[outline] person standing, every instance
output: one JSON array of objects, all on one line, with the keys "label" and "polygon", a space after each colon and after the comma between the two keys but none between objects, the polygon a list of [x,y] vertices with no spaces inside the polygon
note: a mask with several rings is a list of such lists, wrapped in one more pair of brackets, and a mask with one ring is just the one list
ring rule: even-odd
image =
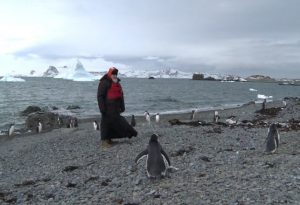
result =
[{"label": "person standing", "polygon": [[137,136],[137,132],[126,120],[121,114],[121,113],[125,111],[125,107],[123,91],[120,83],[120,79],[117,77],[118,73],[118,69],[114,67],[110,67],[108,71],[100,80],[98,88],[97,97],[98,104],[101,115],[101,123],[100,127],[101,137],[101,147],[111,147],[114,143],[111,139],[118,138],[126,138],[126,137],[130,138],[133,136]]}]

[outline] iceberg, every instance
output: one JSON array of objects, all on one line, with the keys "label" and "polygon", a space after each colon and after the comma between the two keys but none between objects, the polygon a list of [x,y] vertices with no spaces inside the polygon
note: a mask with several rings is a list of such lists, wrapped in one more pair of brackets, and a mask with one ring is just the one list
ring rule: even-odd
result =
[{"label": "iceberg", "polygon": [[7,75],[3,76],[0,80],[0,81],[5,82],[25,82],[25,80],[21,78],[17,78],[10,75]]},{"label": "iceberg", "polygon": [[86,71],[84,67],[80,61],[78,60],[77,59],[77,63],[74,69],[70,69],[64,72],[60,73],[56,76],[53,78],[61,78],[69,80],[78,81],[93,81],[98,79],[98,77]]}]

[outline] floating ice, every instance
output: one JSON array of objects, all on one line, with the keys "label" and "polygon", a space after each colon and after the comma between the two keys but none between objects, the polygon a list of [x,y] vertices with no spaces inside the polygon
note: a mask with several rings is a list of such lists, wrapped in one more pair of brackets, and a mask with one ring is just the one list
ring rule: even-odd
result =
[{"label": "floating ice", "polygon": [[10,75],[7,75],[3,76],[0,80],[0,81],[9,82],[25,82],[25,80],[21,78],[17,78]]},{"label": "floating ice", "polygon": [[269,99],[274,97],[272,96],[267,96],[262,94],[258,94],[257,97],[259,99]]},{"label": "floating ice", "polygon": [[257,92],[258,90],[251,88],[248,90],[252,92]]}]

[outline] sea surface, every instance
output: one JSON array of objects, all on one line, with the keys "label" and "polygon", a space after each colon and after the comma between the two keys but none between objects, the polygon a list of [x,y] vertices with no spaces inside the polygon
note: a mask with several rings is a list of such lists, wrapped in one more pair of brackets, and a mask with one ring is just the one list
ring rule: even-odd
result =
[{"label": "sea surface", "polygon": [[[158,113],[162,114],[167,113],[178,113],[190,111],[194,109],[207,110],[221,108],[234,107],[252,101],[259,101],[256,95],[274,96],[269,100],[281,100],[285,97],[300,97],[300,86],[283,86],[276,83],[233,82],[205,81],[195,81],[187,79],[157,79],[151,80],[147,79],[127,78],[122,78],[121,83],[125,96],[125,102],[126,110],[122,115],[142,115],[146,110],[153,114]],[[65,109],[70,105],[78,105],[82,109],[76,110],[75,115],[79,118],[84,118],[100,116],[96,98],[98,85],[99,81],[89,82],[78,82],[60,79],[48,78],[24,78],[27,82],[0,82],[0,130],[7,130],[10,123],[15,123],[17,128],[24,127],[25,117],[20,116],[20,112],[24,110],[27,106],[34,105],[42,107],[55,106],[61,109]],[[249,91],[250,88],[258,91]]]}]

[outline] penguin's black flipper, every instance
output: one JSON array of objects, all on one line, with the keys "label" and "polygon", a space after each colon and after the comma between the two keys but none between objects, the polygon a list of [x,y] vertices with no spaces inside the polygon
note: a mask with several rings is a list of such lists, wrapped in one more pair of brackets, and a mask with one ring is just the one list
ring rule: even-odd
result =
[{"label": "penguin's black flipper", "polygon": [[171,163],[168,156],[164,150],[162,149],[161,148],[161,153],[166,159],[169,165],[170,167],[171,165]]},{"label": "penguin's black flipper", "polygon": [[135,159],[135,163],[138,163],[140,159],[141,159],[145,156],[148,155],[148,150],[147,149],[143,151],[139,154],[137,156]]}]

